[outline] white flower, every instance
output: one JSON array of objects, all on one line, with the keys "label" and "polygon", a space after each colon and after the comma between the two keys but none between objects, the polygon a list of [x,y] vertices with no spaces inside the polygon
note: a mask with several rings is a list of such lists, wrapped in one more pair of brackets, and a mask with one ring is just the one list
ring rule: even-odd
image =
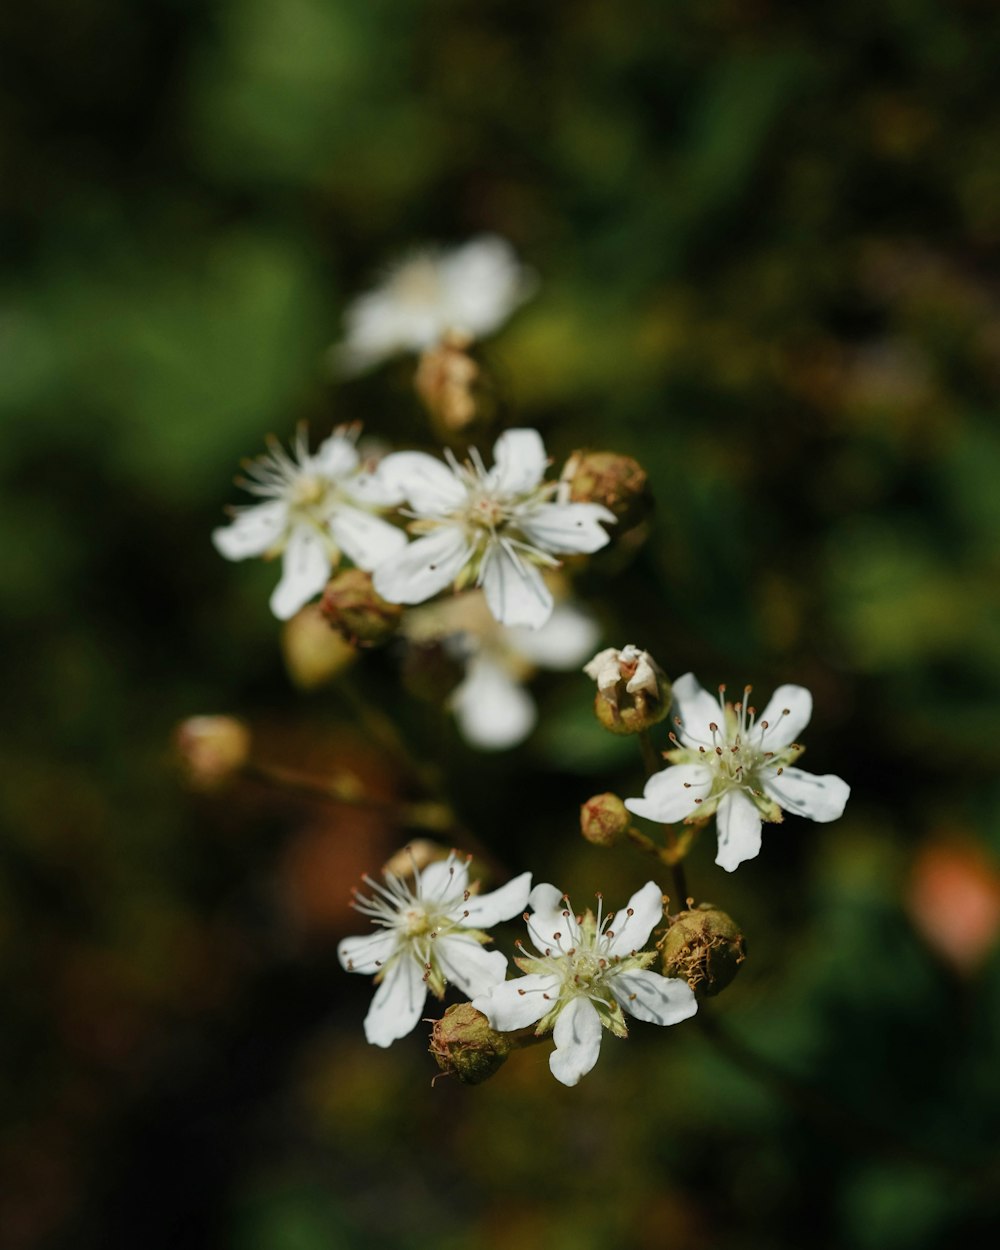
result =
[{"label": "white flower", "polygon": [[614,915],[586,913],[575,917],[565,897],[551,884],[538,884],[527,900],[534,913],[528,920],[528,932],[538,956],[521,947],[523,956],[514,960],[526,975],[497,984],[486,994],[473,999],[473,1006],[487,1016],[493,1029],[510,1032],[536,1023],[536,1035],[553,1030],[555,1049],[550,1057],[550,1070],[563,1085],[574,1085],[596,1065],[604,1027],[620,1037],[628,1035],[623,1011],[641,1020],[667,1026],[688,1018],[698,1010],[694,994],[685,981],[648,971],[658,952],[641,950],[662,915],[663,903],[660,887],[650,881],[632,896],[624,910]]},{"label": "white flower", "polygon": [[597,682],[599,692],[607,702],[616,707],[618,703],[617,690],[619,683],[624,681],[626,691],[633,695],[639,694],[656,699],[660,698],[663,674],[656,662],[648,652],[629,644],[620,650],[609,648],[598,653],[584,667],[583,671]]},{"label": "white flower", "polygon": [[402,631],[416,643],[444,640],[447,650],[465,662],[465,675],[448,699],[464,739],[481,750],[506,750],[526,739],[537,721],[537,706],[525,686],[537,668],[571,672],[591,652],[600,632],[595,619],[578,604],[557,601],[550,619],[539,629],[501,626],[490,614],[480,594],[467,593],[406,613]]},{"label": "white flower", "polygon": [[673,693],[679,714],[675,719],[679,736],[670,735],[676,747],[665,756],[674,766],[650,776],[641,799],[627,799],[624,804],[632,813],[662,823],[702,821],[717,813],[718,852],[715,862],[730,872],[760,851],[762,821],[779,822],[785,810],[822,823],[837,819],[843,812],[851,788],[835,775],[816,776],[792,766],[805,749],[794,741],[811,717],[812,699],[808,689],[795,685],[781,685],[760,715],[745,702],[751,688],[744,689],[744,700],[733,705],[725,703],[723,685],[716,701],[689,672],[673,684]]},{"label": "white flower", "polygon": [[530,873],[524,873],[492,893],[480,895],[469,885],[467,863],[452,852],[446,860],[436,861],[419,871],[414,860],[413,884],[385,870],[385,886],[367,877],[363,878],[375,893],[370,898],[355,894],[354,906],[378,928],[373,934],[341,940],[337,950],[340,963],[348,971],[374,976],[378,987],[363,1026],[368,1042],[384,1047],[409,1033],[420,1018],[429,988],[440,999],[450,981],[470,997],[486,992],[505,977],[507,961],[501,952],[486,952],[482,945],[490,940],[482,930],[523,911],[530,889]]},{"label": "white flower", "polygon": [[498,236],[483,235],[453,250],[429,249],[415,253],[389,268],[381,285],[353,301],[346,312],[347,333],[344,342],[333,349],[333,361],[343,372],[357,372],[403,351],[421,352],[439,343],[449,331],[479,339],[493,332],[535,291],[534,275],[520,265],[511,246]]},{"label": "white flower", "polygon": [[378,473],[368,471],[362,463],[355,445],[360,426],[341,426],[311,455],[304,428],[299,430],[289,454],[273,439],[266,455],[245,464],[247,479],[239,483],[266,502],[235,509],[232,523],[213,532],[215,548],[229,560],[283,555],[282,576],[269,601],[275,616],[285,621],[321,591],[344,554],[366,572],[407,545],[405,533],[372,512],[399,502],[384,486]]},{"label": "white flower", "polygon": [[551,615],[554,599],[545,584],[539,566],[559,567],[555,554],[592,553],[606,545],[610,538],[601,526],[616,520],[609,510],[598,504],[549,502],[558,484],[543,481],[547,458],[540,435],[532,429],[514,429],[502,434],[494,446],[494,467],[488,471],[476,451],[463,466],[447,451],[448,465],[422,452],[402,452],[387,456],[380,467],[387,485],[406,497],[415,520],[410,528],[423,535],[375,570],[374,587],[389,602],[421,604],[454,582],[458,589],[471,583],[482,586],[489,610],[500,623],[540,628]]}]

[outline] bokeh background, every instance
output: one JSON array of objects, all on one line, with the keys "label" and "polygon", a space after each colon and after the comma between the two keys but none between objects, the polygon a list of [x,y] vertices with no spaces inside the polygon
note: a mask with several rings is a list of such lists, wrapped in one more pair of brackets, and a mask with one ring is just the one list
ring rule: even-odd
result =
[{"label": "bokeh background", "polygon": [[[1000,284],[1000,14],[988,0],[913,0],[810,6],[773,0],[424,0],[40,0],[0,12],[0,222],[6,264],[0,294],[5,749],[0,756],[0,1243],[7,1247],[317,1250],[352,1247],[831,1247],[890,1250],[960,1245],[995,1233],[1000,1162],[1000,782]],[[440,1080],[419,1034],[378,1052],[361,1035],[368,985],[336,967],[336,938],[355,929],[347,889],[407,837],[392,821],[243,783],[214,795],[187,793],[170,756],[173,725],[192,712],[234,711],[251,722],[262,757],[319,774],[347,766],[379,795],[414,795],[376,739],[359,728],[343,680],[305,692],[292,680],[266,600],[274,570],[222,562],[209,544],[238,460],[305,419],[317,435],[350,418],[397,444],[429,440],[407,362],[341,385],[324,360],[348,298],[396,253],[424,240],[459,241],[487,229],[509,238],[540,276],[539,294],[488,347],[515,421],[540,427],[557,457],[582,444],[627,451],[648,466],[657,506],[647,543],[627,563],[595,560],[578,584],[612,644],[644,643],[674,675],[693,667],[705,683],[802,681],[817,699],[807,766],[848,777],[855,791],[843,821],[822,827],[795,820],[767,831],[762,855],[730,877],[713,867],[711,836],[692,855],[691,888],[740,918],[751,958],[713,1012],[757,1059],[727,1053],[694,1026],[634,1029],[575,1091],[555,1085],[542,1047],[515,1056],[496,1079],[474,1090]],[[576,832],[576,806],[595,790],[638,791],[639,758],[592,726],[587,681],[550,675],[536,685],[544,722],[524,748],[489,758],[465,747],[442,712],[401,694],[395,657],[380,653],[350,670],[352,694],[393,713],[407,739],[441,771],[465,821],[501,866],[614,900],[649,875],[642,859],[585,847]]]}]

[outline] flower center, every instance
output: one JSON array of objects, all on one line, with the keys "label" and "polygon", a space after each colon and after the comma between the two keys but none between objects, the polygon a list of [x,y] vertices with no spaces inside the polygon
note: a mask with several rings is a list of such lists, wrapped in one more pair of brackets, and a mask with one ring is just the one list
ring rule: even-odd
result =
[{"label": "flower center", "polygon": [[419,906],[412,906],[401,912],[401,919],[405,927],[406,935],[410,937],[422,936],[430,931],[432,926],[431,920],[424,908]]},{"label": "flower center", "polygon": [[598,956],[593,950],[588,950],[578,953],[572,960],[570,966],[570,975],[567,979],[574,988],[581,989],[591,989],[602,980],[605,971],[608,965],[608,960]]},{"label": "flower center", "polygon": [[308,508],[320,503],[326,494],[328,483],[321,476],[312,474],[303,474],[295,479],[290,495],[290,501],[293,506]]},{"label": "flower center", "polygon": [[466,519],[471,525],[492,531],[504,521],[507,515],[503,504],[493,497],[484,495],[473,499],[466,512]]}]

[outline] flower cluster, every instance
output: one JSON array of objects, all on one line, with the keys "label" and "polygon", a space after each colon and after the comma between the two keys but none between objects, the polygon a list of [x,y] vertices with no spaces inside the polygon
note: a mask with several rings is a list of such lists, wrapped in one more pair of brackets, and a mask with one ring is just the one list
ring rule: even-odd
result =
[{"label": "flower cluster", "polygon": [[[629,1018],[666,1027],[693,1017],[701,999],[725,989],[746,958],[741,928],[720,908],[689,893],[684,858],[714,816],[718,865],[730,873],[760,852],[763,825],[794,813],[822,823],[841,817],[851,790],[841,778],[801,770],[799,737],[812,715],[812,697],[802,685],[782,684],[758,714],[747,685],[736,702],[708,694],[690,672],[672,682],[652,654],[635,644],[594,651],[600,632],[594,615],[574,598],[561,561],[599,553],[620,530],[618,568],[647,529],[646,472],[638,462],[614,452],[577,451],[555,472],[539,432],[518,426],[498,434],[489,461],[477,450],[364,449],[358,425],[339,427],[313,452],[302,429],[288,451],[272,440],[266,455],[246,464],[242,486],[257,499],[212,534],[217,549],[228,559],[282,558],[271,607],[292,633],[307,618],[351,655],[388,643],[402,650],[406,689],[449,707],[469,742],[488,751],[514,746],[532,730],[539,712],[523,684],[539,669],[582,669],[596,684],[593,713],[608,732],[636,737],[647,776],[641,797],[598,793],[581,806],[579,830],[592,848],[638,850],[671,875],[671,900],[649,879],[618,912],[574,909],[565,893],[522,872],[489,894],[470,878],[469,859],[424,842],[395,857],[352,903],[373,930],[341,941],[337,953],[344,970],[373,977],[376,989],[363,1024],[367,1041],[384,1048],[413,1031],[431,997],[443,1001],[450,986],[466,997],[434,1022],[431,1050],[440,1066],[471,1085],[491,1077],[518,1047],[552,1038],[549,1066],[557,1081],[572,1087],[595,1067],[605,1031],[625,1039]],[[340,372],[357,372],[402,351],[421,354],[414,384],[433,426],[447,443],[496,414],[473,343],[493,331],[530,296],[535,282],[504,241],[483,236],[452,252],[424,252],[408,257],[348,309],[346,335],[332,355]],[[194,719],[177,739],[190,785],[217,789],[239,775],[268,776],[253,760],[250,730],[227,718]],[[455,828],[448,802],[430,782],[424,800],[400,806],[401,822],[440,831]],[[530,947],[518,942],[514,975],[487,931],[519,914],[526,920]],[[348,784],[323,789],[348,803],[356,791]],[[653,734],[672,713],[673,729],[657,748]],[[655,837],[633,824],[632,816],[662,826]],[[320,606],[299,610],[322,594]]]}]

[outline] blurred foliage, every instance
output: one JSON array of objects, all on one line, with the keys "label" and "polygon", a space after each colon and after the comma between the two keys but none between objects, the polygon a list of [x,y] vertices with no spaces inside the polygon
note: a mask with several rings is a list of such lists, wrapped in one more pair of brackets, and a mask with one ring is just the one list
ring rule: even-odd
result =
[{"label": "blurred foliage", "polygon": [[[1000,14],[985,0],[805,6],[774,0],[551,0],[144,0],[46,0],[0,13],[0,456],[7,747],[0,759],[1,1243],[5,1246],[286,1250],[341,1247],[659,1246],[933,1248],[996,1235],[1000,966],[994,950],[960,973],[907,911],[914,860],[928,840],[955,837],[1000,861],[1000,422],[1000,163]],[[636,455],[649,470],[658,509],[649,541],[627,570],[602,556],[578,580],[612,644],[646,644],[669,671],[766,687],[799,680],[817,697],[808,761],[855,786],[846,818],[832,827],[792,822],[767,830],[763,854],[730,879],[711,866],[711,837],[695,848],[688,879],[741,919],[751,958],[714,1012],[758,1054],[881,1132],[848,1132],[730,1060],[693,1025],[606,1045],[598,1070],[572,1092],[551,1081],[542,1048],[517,1056],[482,1090],[436,1085],[416,1035],[383,1054],[360,1040],[367,986],[336,968],[334,940],[352,927],[346,891],[406,836],[377,815],[357,816],[248,784],[208,797],[180,793],[167,746],[180,716],[227,709],[249,719],[270,758],[316,771],[349,767],[386,798],[403,784],[338,687],[304,696],[289,683],[266,602],[271,570],[221,562],[208,543],[238,461],[274,433],[359,417],[380,438],[427,442],[407,363],[339,385],[324,362],[345,300],[390,256],[422,240],[460,240],[485,229],[506,235],[541,276],[540,293],[487,351],[518,421],[539,426],[557,457],[583,442]],[[647,867],[574,842],[577,804],[597,789],[636,793],[642,773],[620,740],[595,736],[583,679],[546,677],[537,738],[509,756],[477,757],[438,713],[401,700],[393,659],[365,657],[350,679],[431,751],[475,834],[505,866],[586,894],[634,889]]]}]

